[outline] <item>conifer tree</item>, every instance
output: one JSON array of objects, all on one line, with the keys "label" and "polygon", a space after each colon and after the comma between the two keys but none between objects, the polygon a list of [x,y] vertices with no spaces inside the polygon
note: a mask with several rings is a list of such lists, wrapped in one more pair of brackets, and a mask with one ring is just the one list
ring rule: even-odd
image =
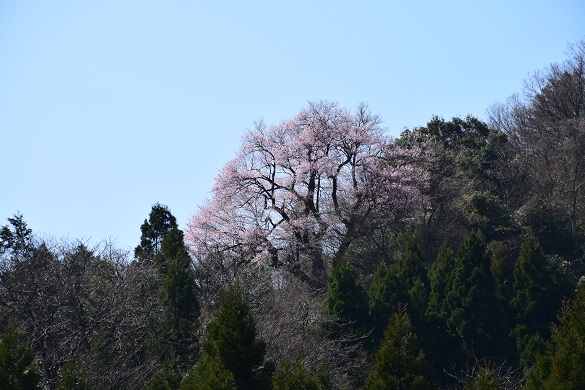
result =
[{"label": "conifer tree", "polygon": [[323,390],[317,378],[314,377],[307,366],[305,365],[303,361],[299,360],[293,365],[286,361],[284,365],[275,375],[273,383],[273,390],[295,390],[299,389],[310,390]]},{"label": "conifer tree", "polygon": [[494,279],[490,269],[490,259],[486,252],[486,247],[480,234],[472,231],[459,249],[455,261],[455,266],[450,276],[451,280],[447,282],[448,288],[445,299],[446,319],[447,326],[454,334],[458,336],[467,355],[478,358],[489,357],[500,357],[504,355],[502,342],[507,334],[501,311],[497,304]]},{"label": "conifer tree", "polygon": [[327,297],[327,302],[330,313],[338,316],[341,324],[349,324],[350,330],[359,332],[363,331],[368,319],[368,300],[366,292],[357,273],[345,258],[338,262],[332,271],[329,281],[329,289]]},{"label": "conifer tree", "polygon": [[551,340],[547,344],[546,352],[542,355],[537,353],[535,366],[529,371],[527,389],[532,390],[540,389],[547,390],[559,389],[576,390],[585,388],[585,286],[581,284],[578,288],[577,294],[570,307],[564,306],[559,319],[559,325],[553,328]]},{"label": "conifer tree", "polygon": [[171,332],[170,342],[174,346],[174,350],[180,360],[181,365],[185,360],[189,361],[192,357],[196,343],[195,334],[200,309],[197,298],[194,272],[191,267],[191,259],[184,244],[182,231],[173,227],[162,242],[160,251],[155,257],[155,263],[163,275],[164,279],[162,289],[164,300],[166,304],[166,326]]},{"label": "conifer tree", "polygon": [[400,303],[406,304],[409,303],[409,296],[403,279],[400,274],[398,266],[394,265],[387,267],[382,263],[373,275],[368,293],[369,296],[370,324],[372,328],[372,338],[371,350],[377,350],[383,337],[385,328],[388,324],[388,319],[397,310]]},{"label": "conifer tree", "polygon": [[135,259],[142,261],[152,261],[155,255],[157,254],[161,247],[162,242],[170,230],[178,227],[176,219],[171,213],[167,206],[156,203],[152,208],[147,221],[146,218],[141,226],[141,242],[135,249]]},{"label": "conifer tree", "polygon": [[34,361],[34,355],[20,339],[21,335],[15,320],[10,320],[4,330],[0,340],[0,388],[4,390],[26,390],[39,389],[41,376],[39,370]]},{"label": "conifer tree", "polygon": [[404,307],[399,305],[397,312],[392,315],[385,331],[384,340],[376,355],[376,362],[366,381],[365,390],[389,389],[388,390],[424,389],[428,388],[428,382],[426,376],[426,364],[424,355],[417,344],[416,336],[412,331],[410,319]]},{"label": "conifer tree", "polygon": [[443,244],[440,248],[436,259],[431,266],[429,273],[430,294],[428,307],[427,308],[427,315],[432,318],[445,319],[447,314],[445,304],[445,299],[451,283],[451,276],[455,266],[455,260],[453,252],[449,246]]},{"label": "conifer tree", "polygon": [[554,284],[551,268],[548,264],[540,245],[531,230],[524,239],[520,254],[514,269],[513,297],[510,303],[511,308],[515,316],[515,326],[512,333],[515,338],[521,366],[526,369],[532,364],[535,353],[543,349],[545,342],[550,336],[549,326],[560,306],[561,300],[559,291]]},{"label": "conifer tree", "polygon": [[209,381],[215,376],[221,379],[222,388],[231,388],[231,375],[238,390],[254,390],[269,389],[272,381],[273,364],[265,359],[266,344],[256,339],[256,327],[247,302],[240,286],[237,284],[228,290],[223,298],[220,306],[208,328],[208,338],[203,344],[201,358],[187,382],[182,388],[197,389],[201,387],[183,387],[190,383],[200,383],[204,380]]}]

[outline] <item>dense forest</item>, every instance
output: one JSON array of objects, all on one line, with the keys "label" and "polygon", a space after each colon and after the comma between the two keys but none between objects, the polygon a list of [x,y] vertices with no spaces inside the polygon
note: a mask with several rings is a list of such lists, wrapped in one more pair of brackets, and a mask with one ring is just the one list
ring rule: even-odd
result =
[{"label": "dense forest", "polygon": [[197,210],[183,232],[168,207],[156,202],[140,228],[141,240],[131,254],[107,242],[92,246],[82,241],[41,238],[34,234],[21,213],[14,214],[0,232],[0,388],[10,389],[585,389],[585,286],[580,285],[585,268],[585,40],[569,47],[566,62],[553,64],[527,78],[522,91],[489,109],[487,123],[475,118],[431,118],[426,126],[405,130],[397,140],[387,136],[379,118],[364,105],[351,112],[331,102],[312,102],[291,119],[272,126],[259,122],[244,134],[239,152],[218,175],[209,200]]}]

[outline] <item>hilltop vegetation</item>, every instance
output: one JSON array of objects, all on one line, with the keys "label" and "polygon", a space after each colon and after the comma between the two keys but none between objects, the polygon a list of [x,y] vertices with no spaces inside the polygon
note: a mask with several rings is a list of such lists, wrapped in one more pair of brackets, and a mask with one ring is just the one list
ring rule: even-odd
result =
[{"label": "hilltop vegetation", "polygon": [[585,268],[585,43],[574,44],[565,63],[554,64],[528,78],[521,93],[490,108],[488,124],[474,117],[446,119],[434,117],[423,127],[405,130],[396,141],[385,134],[380,118],[361,105],[353,112],[329,102],[312,102],[291,119],[272,126],[260,122],[243,136],[240,152],[220,171],[209,201],[199,209],[182,232],[169,208],[156,202],[141,228],[141,240],[131,255],[106,243],[91,248],[84,242],[42,240],[34,235],[21,213],[11,217],[0,233],[0,387],[8,389],[438,389],[585,389],[585,287],[579,284]]}]

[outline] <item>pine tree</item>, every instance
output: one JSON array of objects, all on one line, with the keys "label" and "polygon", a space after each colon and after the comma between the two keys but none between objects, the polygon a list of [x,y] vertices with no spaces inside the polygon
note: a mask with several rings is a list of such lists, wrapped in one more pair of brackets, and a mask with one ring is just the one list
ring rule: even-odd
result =
[{"label": "pine tree", "polygon": [[548,264],[540,245],[532,232],[530,230],[524,239],[521,251],[514,269],[513,298],[509,304],[515,316],[515,326],[512,333],[515,338],[521,366],[526,369],[532,365],[536,352],[543,350],[545,342],[550,336],[549,326],[560,306],[561,300],[559,290],[554,284],[551,268]]},{"label": "pine tree", "polygon": [[229,378],[231,373],[237,390],[270,389],[273,371],[273,365],[265,359],[266,344],[256,339],[256,327],[250,311],[250,307],[244,297],[241,287],[237,284],[227,291],[220,306],[208,328],[208,338],[203,344],[201,359],[195,368],[188,383],[204,379],[209,380],[210,375],[219,375],[226,387],[221,388],[229,388]]},{"label": "pine tree", "polygon": [[0,339],[0,388],[4,390],[30,390],[40,388],[40,381],[41,377],[40,372],[34,361],[34,355],[20,339],[21,333],[18,328],[15,320],[11,320],[6,326]]},{"label": "pine tree", "polygon": [[376,355],[376,362],[366,381],[365,390],[386,389],[390,390],[417,389],[428,389],[428,382],[426,376],[426,364],[424,354],[417,345],[416,336],[412,331],[410,319],[404,307],[400,304],[397,312],[392,315],[385,331],[384,340]]}]

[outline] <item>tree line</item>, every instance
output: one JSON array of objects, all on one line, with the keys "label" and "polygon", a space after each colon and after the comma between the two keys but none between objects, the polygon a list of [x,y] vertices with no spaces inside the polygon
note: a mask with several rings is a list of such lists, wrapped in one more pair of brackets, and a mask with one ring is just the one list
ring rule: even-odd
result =
[{"label": "tree line", "polygon": [[211,197],[181,231],[169,208],[156,202],[140,228],[142,238],[132,254],[105,243],[90,247],[87,243],[36,238],[21,214],[14,215],[0,231],[0,387],[8,389],[358,389],[576,389],[585,388],[584,289],[579,282],[585,270],[585,41],[570,46],[567,60],[529,76],[522,92],[490,108],[487,123],[471,116],[446,120],[435,116],[424,126],[406,130],[396,140],[386,136],[380,118],[361,105],[353,112],[329,102],[312,102],[291,119],[274,126],[259,122],[244,134],[241,149],[218,175]]}]

